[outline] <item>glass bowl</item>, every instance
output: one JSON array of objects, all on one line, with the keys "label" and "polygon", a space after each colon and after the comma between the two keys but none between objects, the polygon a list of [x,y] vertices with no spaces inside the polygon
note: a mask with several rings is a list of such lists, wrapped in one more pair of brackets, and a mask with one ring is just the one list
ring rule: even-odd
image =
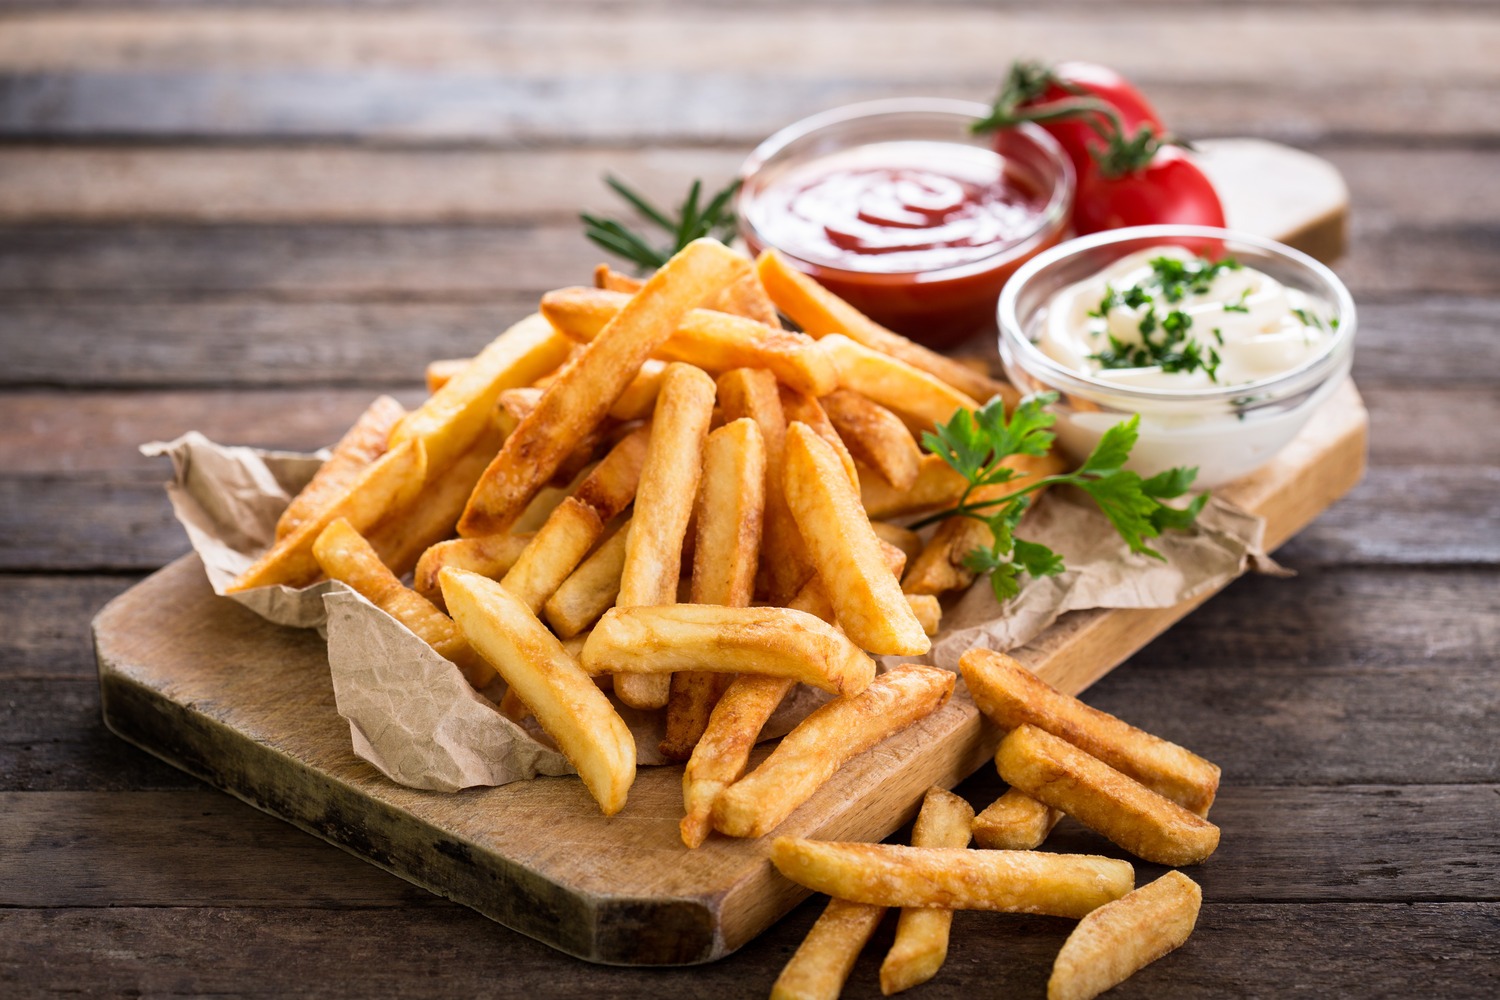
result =
[{"label": "glass bowl", "polygon": [[[1070,214],[1074,188],[1073,168],[1057,143],[1042,130],[1028,124],[993,135],[974,135],[969,127],[989,112],[984,104],[956,100],[915,98],[874,101],[841,107],[804,119],[773,134],[752,152],[742,167],[737,209],[739,231],[753,253],[774,247],[792,266],[808,274],[878,322],[930,346],[946,346],[991,325],[1000,288],[1022,262],[1059,241]],[[929,157],[946,165],[959,160],[984,184],[1001,184],[1024,195],[1035,207],[1001,239],[964,247],[964,259],[942,265],[903,266],[901,255],[830,253],[813,238],[803,221],[792,222],[787,203],[789,188],[836,164],[845,165],[862,158],[866,169],[887,157]]]},{"label": "glass bowl", "polygon": [[[1176,465],[1198,468],[1197,486],[1217,487],[1257,470],[1296,437],[1319,407],[1343,382],[1351,368],[1356,327],[1355,307],[1349,292],[1330,269],[1305,254],[1268,239],[1218,228],[1162,225],[1115,230],[1069,241],[1029,260],[1003,290],[998,306],[1001,358],[1009,379],[1025,394],[1057,391],[1058,443],[1070,459],[1083,460],[1108,428],[1139,413],[1141,434],[1128,467],[1146,477]],[[1211,388],[1172,389],[1123,386],[1066,367],[1042,351],[1035,342],[1055,293],[1093,276],[1124,256],[1159,246],[1181,246],[1200,253],[1211,247],[1311,297],[1332,333],[1319,351],[1291,370],[1257,381]]]}]

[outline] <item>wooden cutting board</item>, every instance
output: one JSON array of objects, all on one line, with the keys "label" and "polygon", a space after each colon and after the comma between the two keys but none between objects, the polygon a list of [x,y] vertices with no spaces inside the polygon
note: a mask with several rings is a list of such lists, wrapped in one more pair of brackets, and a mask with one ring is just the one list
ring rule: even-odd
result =
[{"label": "wooden cutting board", "polygon": [[[712,961],[742,946],[807,894],[775,872],[767,860],[769,840],[741,841],[715,836],[696,852],[683,848],[676,829],[681,810],[681,766],[642,768],[623,813],[603,818],[577,778],[544,778],[450,795],[398,787],[352,754],[347,724],[336,714],[323,641],[314,633],[274,626],[212,592],[195,556],[175,562],[111,602],[93,622],[106,724],[121,737],[226,791],[389,871],[568,953],[595,962],[638,966]],[[926,787],[954,785],[991,757],[999,735],[964,697],[848,765],[777,832],[826,839],[881,840],[910,820]],[[1221,140],[1204,150],[1235,227],[1271,235],[1326,257],[1341,249],[1345,209],[1344,185],[1330,166],[1304,153],[1249,140]],[[1267,547],[1279,546],[1358,481],[1363,471],[1367,417],[1352,382],[1335,394],[1294,443],[1264,470],[1219,492],[1228,499],[1268,519]],[[1196,606],[1202,599],[1162,611],[1085,611],[1068,615],[1017,655],[1061,690],[1080,692]]]}]

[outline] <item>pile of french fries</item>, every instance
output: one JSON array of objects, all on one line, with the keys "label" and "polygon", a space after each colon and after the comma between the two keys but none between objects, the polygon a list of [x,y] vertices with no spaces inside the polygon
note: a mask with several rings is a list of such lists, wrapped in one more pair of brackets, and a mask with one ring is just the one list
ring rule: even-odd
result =
[{"label": "pile of french fries", "polygon": [[[911,834],[911,847],[776,838],[772,848],[772,862],[789,879],[833,898],[773,987],[772,1000],[832,1000],[838,996],[859,954],[889,907],[901,907],[894,943],[880,968],[881,989],[888,996],[932,979],[946,959],[953,910],[972,909],[1043,914],[1080,920],[1056,959],[1048,988],[1048,1000],[1088,1000],[1186,942],[1201,908],[1201,889],[1177,870],[1136,890],[1132,865],[1112,858],[1038,852],[1061,815],[1068,814],[1141,859],[1176,866],[1204,861],[1218,844],[1219,830],[1205,818],[1218,789],[1218,766],[1058,691],[1007,655],[977,648],[962,656],[960,670],[979,709],[1006,732],[995,756],[998,770],[1011,789],[977,815],[964,799],[940,789],[929,789]],[[971,837],[982,849],[968,850]]]},{"label": "pile of french fries", "polygon": [[[635,745],[613,702],[665,712],[664,757],[685,762],[682,840],[696,848],[711,832],[754,838],[774,829],[851,758],[936,711],[952,695],[955,674],[910,663],[877,677],[872,654],[922,655],[940,625],[939,593],[961,586],[965,534],[940,531],[930,543],[887,519],[953,503],[964,484],[916,444],[921,433],[1010,389],[979,371],[885,331],[769,252],[754,261],[712,240],[698,240],[642,282],[600,267],[592,287],[559,289],[470,360],[437,362],[427,371],[431,396],[409,414],[388,398],[373,404],[282,518],[276,543],[234,585],[236,589],[341,579],[425,640],[478,687],[504,680],[499,710],[517,720],[530,715],[568,757],[605,815],[622,809],[636,771]],[[799,682],[834,696],[797,726],[753,773],[745,774],[751,749],[774,710]],[[906,577],[905,565],[945,567]],[[808,333],[782,329],[782,313]]]}]

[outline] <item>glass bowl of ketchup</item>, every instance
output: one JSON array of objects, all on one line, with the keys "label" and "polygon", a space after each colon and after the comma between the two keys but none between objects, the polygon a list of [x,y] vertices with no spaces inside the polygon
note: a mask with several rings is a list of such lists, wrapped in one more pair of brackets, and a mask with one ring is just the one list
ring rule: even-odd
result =
[{"label": "glass bowl of ketchup", "polygon": [[775,133],[752,152],[742,168],[737,210],[740,232],[754,253],[773,247],[786,260],[883,325],[930,346],[943,348],[993,325],[1000,288],[1022,263],[1060,241],[1069,216],[1075,181],[1071,165],[1055,140],[1030,124],[996,134],[974,135],[969,127],[989,111],[982,103],[913,97],[853,104],[809,117]]}]

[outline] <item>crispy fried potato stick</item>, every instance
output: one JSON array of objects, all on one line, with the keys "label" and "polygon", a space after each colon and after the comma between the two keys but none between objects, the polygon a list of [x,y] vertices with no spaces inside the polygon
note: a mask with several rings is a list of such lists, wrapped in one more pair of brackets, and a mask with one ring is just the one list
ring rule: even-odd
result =
[{"label": "crispy fried potato stick", "polygon": [[421,441],[408,441],[394,447],[362,470],[341,496],[336,497],[315,516],[303,522],[289,534],[279,540],[236,580],[227,590],[232,593],[275,584],[298,587],[312,583],[321,573],[312,551],[313,544],[325,528],[335,520],[345,517],[358,532],[368,530],[389,512],[406,507],[420,492],[427,469],[426,455]]},{"label": "crispy fried potato stick", "polygon": [[321,508],[341,496],[357,476],[359,472],[387,450],[387,439],[393,426],[407,412],[401,404],[389,396],[379,396],[363,413],[335,446],[329,458],[281,514],[275,528],[275,538],[279,540],[289,534],[305,521],[315,517]]},{"label": "crispy fried potato stick", "polygon": [[898,491],[876,472],[865,466],[859,473],[861,501],[869,517],[876,519],[905,516],[953,506],[959,501],[966,486],[964,478],[937,455],[924,454],[921,459],[917,478],[909,490]]},{"label": "crispy fried potato stick", "polygon": [[941,605],[936,597],[929,595],[904,594],[911,611],[921,625],[925,635],[931,638],[936,636],[941,628],[942,610]]},{"label": "crispy fried potato stick", "polygon": [[884,565],[879,542],[855,493],[839,473],[838,460],[832,449],[804,424],[794,422],[787,431],[784,487],[787,499],[820,580],[837,582],[827,588],[840,625],[859,646],[874,653],[912,655],[928,652],[931,643],[905,599],[896,578]]},{"label": "crispy fried potato stick", "polygon": [[1127,862],[1098,856],[1004,851],[982,851],[963,848],[927,848],[877,844],[822,842],[780,836],[772,843],[771,860],[782,875],[805,887],[845,899],[877,905],[1019,912],[1078,918],[1132,890],[1134,882],[1133,867]]},{"label": "crispy fried potato stick", "polygon": [[[907,528],[885,521],[871,521],[871,527],[882,541],[902,551],[905,557],[903,565],[912,561],[919,555],[925,544],[918,533]],[[898,577],[901,570],[896,570]]]},{"label": "crispy fried potato stick", "polygon": [[616,602],[625,560],[629,524],[628,520],[609,538],[595,549],[557,589],[544,605],[544,612],[548,622],[561,638],[569,640],[590,626]]},{"label": "crispy fried potato stick", "polygon": [[608,264],[602,263],[596,266],[594,273],[595,287],[608,290],[632,294],[639,291],[645,285],[643,280],[612,270]]},{"label": "crispy fried potato stick", "polygon": [[497,535],[470,539],[452,539],[434,544],[424,551],[418,562],[414,575],[414,590],[440,609],[444,608],[439,580],[442,569],[450,566],[478,573],[484,576],[497,579],[509,571],[535,535]]},{"label": "crispy fried potato stick", "polygon": [[1072,931],[1055,960],[1048,986],[1047,1000],[1090,1000],[1184,944],[1194,929],[1203,898],[1199,885],[1179,871],[1169,871],[1164,876],[1086,915]]},{"label": "crispy fried potato stick", "polygon": [[819,342],[839,371],[839,386],[858,393],[898,414],[914,432],[931,430],[936,423],[947,423],[958,410],[975,410],[981,405],[972,398],[954,389],[946,383],[893,357],[862,345],[842,335],[834,334],[822,338]]},{"label": "crispy fried potato stick", "polygon": [[718,673],[743,673],[792,678],[838,695],[854,696],[864,689],[875,675],[875,662],[837,629],[814,616],[786,608],[677,604],[647,607],[618,606],[605,613],[591,633],[582,660],[588,670],[615,673],[617,686],[621,676],[668,673],[681,670],[703,670]]},{"label": "crispy fried potato stick", "polygon": [[429,394],[436,393],[473,362],[473,358],[456,358],[454,359],[440,359],[429,362],[425,370],[425,380]]},{"label": "crispy fried potato stick", "polygon": [[609,417],[622,421],[650,419],[667,367],[667,363],[654,359],[648,359],[609,410]]},{"label": "crispy fried potato stick", "polygon": [[[946,959],[952,916],[952,910],[937,908],[905,908],[900,913],[894,942],[880,969],[881,991],[888,996],[926,982],[936,974]],[[963,798],[935,786],[927,792],[911,835],[912,846],[922,848],[967,848],[974,811]]]},{"label": "crispy fried potato stick", "polygon": [[1143,731],[1052,687],[1009,655],[975,648],[960,658],[960,669],[980,711],[1006,730],[1028,723],[1058,736],[1169,799],[1201,816],[1206,816],[1216,794],[1220,776],[1219,767],[1181,747]]},{"label": "crispy fried potato stick", "polygon": [[636,755],[633,735],[605,696],[554,637],[521,602],[495,582],[473,573],[448,567],[439,579],[452,616],[472,646],[490,662],[571,762],[605,815],[615,815],[624,805],[635,774]]},{"label": "crispy fried potato stick", "polygon": [[[741,367],[769,369],[780,381],[818,397],[837,388],[839,375],[833,362],[813,338],[727,312],[701,308],[690,311],[670,338],[654,351],[655,358],[692,364],[715,374]],[[583,344],[591,341],[630,299],[626,294],[577,287],[554,290],[542,296],[541,312],[562,332]]]},{"label": "crispy fried potato stick", "polygon": [[818,400],[782,384],[779,389],[783,410],[788,427],[795,422],[804,423],[834,450],[850,482],[857,492],[859,488],[858,471],[851,454]]},{"label": "crispy fried potato stick", "polygon": [[[683,556],[683,545],[701,477],[703,445],[709,429],[716,388],[713,381],[698,368],[675,362],[668,370],[655,408],[648,450],[641,473],[617,602],[620,608],[675,604]],[[670,675],[653,673],[625,673],[615,678],[615,693],[628,705],[638,708],[664,708],[670,693]]]},{"label": "crispy fried potato stick", "polygon": [[551,327],[543,317],[533,314],[508,329],[481,351],[468,366],[396,425],[388,441],[392,448],[407,440],[422,440],[427,453],[429,466],[434,472],[442,470],[473,445],[489,424],[500,391],[528,385],[563,363],[573,343]]},{"label": "crispy fried potato stick", "polygon": [[1004,397],[1008,409],[1019,400],[1019,393],[1007,383],[999,382],[973,370],[961,362],[923,347],[877,324],[808,276],[796,271],[773,249],[761,253],[756,263],[758,276],[776,306],[809,334],[820,338],[828,334],[840,333],[865,346],[889,355],[937,378],[970,397],[985,402],[997,395]]},{"label": "crispy fried potato stick", "polygon": [[1062,816],[1060,811],[1053,809],[1011,787],[975,818],[972,825],[973,838],[981,848],[1007,850],[1031,850],[1040,847]]},{"label": "crispy fried potato stick", "polygon": [[[706,439],[696,514],[697,528],[690,596],[691,604],[744,607],[750,604],[759,557],[765,482],[765,450],[757,423],[748,418],[740,418],[712,432]],[[711,711],[732,678],[704,671],[686,671],[673,675],[661,752],[668,760],[688,760],[706,727]]]},{"label": "crispy fried potato stick", "polygon": [[886,911],[885,907],[853,903],[833,897],[779,976],[771,990],[771,1000],[837,1000],[859,954],[879,924]]},{"label": "crispy fried potato stick", "polygon": [[452,620],[414,591],[407,589],[381,561],[373,548],[345,519],[339,518],[323,531],[314,544],[314,555],[327,578],[342,581],[398,621],[459,668],[472,686],[481,688],[495,677],[495,670],[474,651]]},{"label": "crispy fried potato stick", "polygon": [[502,533],[510,529],[535,493],[552,476],[568,453],[602,420],[647,359],[673,332],[687,312],[710,294],[747,272],[748,262],[716,241],[700,238],[671,258],[611,321],[603,332],[549,385],[537,407],[508,439],[480,482],[458,526],[464,537]]},{"label": "crispy fried potato stick", "polygon": [[706,301],[706,308],[731,314],[759,322],[775,329],[783,329],[781,319],[754,270],[729,284],[715,296]]},{"label": "crispy fried potato stick", "polygon": [[1210,856],[1219,844],[1220,828],[1062,739],[1032,725],[1020,725],[1003,739],[995,757],[1002,779],[1025,794],[1067,814],[1144,860],[1176,867],[1200,862]]},{"label": "crispy fried potato stick", "polygon": [[732,837],[757,837],[774,829],[815,793],[848,760],[935,712],[950,698],[956,678],[946,670],[912,664],[904,664],[878,677],[856,697],[838,698],[818,708],[792,730],[757,769],[722,792],[713,803],[713,828]]},{"label": "crispy fried potato stick", "polygon": [[[950,517],[939,525],[924,550],[910,566],[902,582],[902,589],[909,593],[938,595],[947,591],[968,588],[976,574],[964,564],[965,556],[975,548],[989,549],[993,543],[993,534],[986,523],[965,517]],[[1010,456],[1003,464],[1022,473],[1007,483],[978,488],[971,495],[971,501],[976,502],[1004,496],[1026,487],[1038,480],[1063,471],[1064,461],[1055,453],[1039,457],[1023,455]],[[1033,506],[1043,492],[1032,493]]]},{"label": "crispy fried potato stick", "polygon": [[766,455],[765,504],[761,545],[763,588],[771,604],[784,605],[813,574],[800,535],[784,497],[783,478],[786,422],[775,377],[767,370],[740,368],[723,374],[717,381],[717,396],[726,421],[742,418],[754,419],[761,432]]},{"label": "crispy fried potato stick", "polygon": [[820,401],[833,426],[855,460],[873,469],[897,490],[908,490],[916,482],[920,469],[922,451],[905,423],[890,410],[857,393],[843,388],[824,396]]}]

